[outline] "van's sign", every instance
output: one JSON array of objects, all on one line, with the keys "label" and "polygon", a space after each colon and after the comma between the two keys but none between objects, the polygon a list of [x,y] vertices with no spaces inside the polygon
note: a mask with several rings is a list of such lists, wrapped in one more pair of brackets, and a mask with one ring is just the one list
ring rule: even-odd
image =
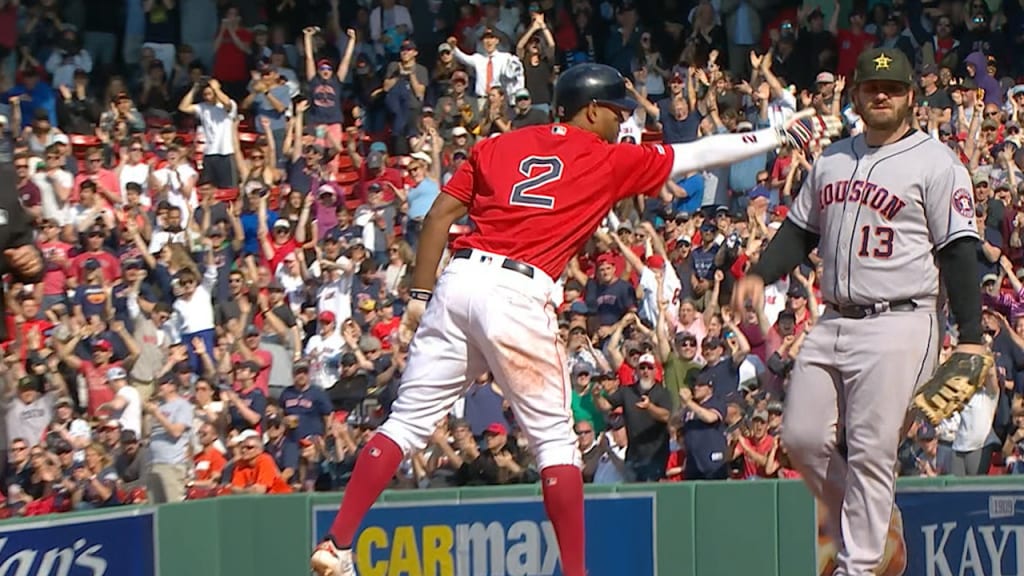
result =
[{"label": "van's sign", "polygon": [[150,508],[132,508],[130,512],[124,511],[78,517],[52,516],[38,522],[0,524],[0,576],[154,576],[158,573],[155,537],[155,515]]}]

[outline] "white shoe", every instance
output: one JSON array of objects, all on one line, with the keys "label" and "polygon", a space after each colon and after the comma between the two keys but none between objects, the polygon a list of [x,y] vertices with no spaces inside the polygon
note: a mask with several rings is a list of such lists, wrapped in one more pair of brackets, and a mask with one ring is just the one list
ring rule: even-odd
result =
[{"label": "white shoe", "polygon": [[311,570],[318,576],[356,576],[351,550],[342,550],[337,548],[332,541],[326,540],[318,545],[311,557]]}]

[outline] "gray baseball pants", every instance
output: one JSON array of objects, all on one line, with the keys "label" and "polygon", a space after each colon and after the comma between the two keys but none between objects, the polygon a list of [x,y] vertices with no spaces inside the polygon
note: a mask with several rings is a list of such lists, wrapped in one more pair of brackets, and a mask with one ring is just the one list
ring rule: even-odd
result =
[{"label": "gray baseball pants", "polygon": [[828,508],[827,529],[839,548],[835,576],[870,576],[883,558],[893,503],[897,453],[913,391],[933,374],[940,346],[938,324],[934,310],[892,311],[859,319],[845,318],[829,308],[807,336],[798,355],[788,388],[781,440],[810,490]]}]

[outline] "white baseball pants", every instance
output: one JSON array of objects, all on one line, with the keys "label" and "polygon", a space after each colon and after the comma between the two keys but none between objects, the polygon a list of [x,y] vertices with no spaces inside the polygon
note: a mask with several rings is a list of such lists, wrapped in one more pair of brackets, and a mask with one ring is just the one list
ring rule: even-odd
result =
[{"label": "white baseball pants", "polygon": [[439,421],[447,415],[468,384],[484,372],[490,371],[510,404],[519,425],[527,437],[541,469],[556,465],[581,465],[571,414],[571,382],[568,374],[565,347],[559,336],[556,314],[551,299],[554,282],[544,273],[535,267],[533,279],[517,271],[501,268],[506,257],[475,250],[469,258],[453,259],[442,274],[411,344],[408,362],[391,415],[378,431],[394,441],[406,452],[424,448]]}]

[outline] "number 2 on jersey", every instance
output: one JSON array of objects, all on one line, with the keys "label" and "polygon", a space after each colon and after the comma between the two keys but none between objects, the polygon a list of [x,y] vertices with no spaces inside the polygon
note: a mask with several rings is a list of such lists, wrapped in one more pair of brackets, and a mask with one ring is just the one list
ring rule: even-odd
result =
[{"label": "number 2 on jersey", "polygon": [[531,156],[522,160],[519,166],[519,171],[526,178],[512,187],[509,203],[511,205],[537,208],[550,209],[554,208],[555,198],[551,196],[533,193],[545,186],[561,179],[564,165],[559,157],[545,157]]},{"label": "number 2 on jersey", "polygon": [[861,235],[860,248],[858,255],[862,257],[870,257],[882,259],[886,259],[892,256],[893,252],[894,229],[888,227],[865,225],[860,229]]}]

